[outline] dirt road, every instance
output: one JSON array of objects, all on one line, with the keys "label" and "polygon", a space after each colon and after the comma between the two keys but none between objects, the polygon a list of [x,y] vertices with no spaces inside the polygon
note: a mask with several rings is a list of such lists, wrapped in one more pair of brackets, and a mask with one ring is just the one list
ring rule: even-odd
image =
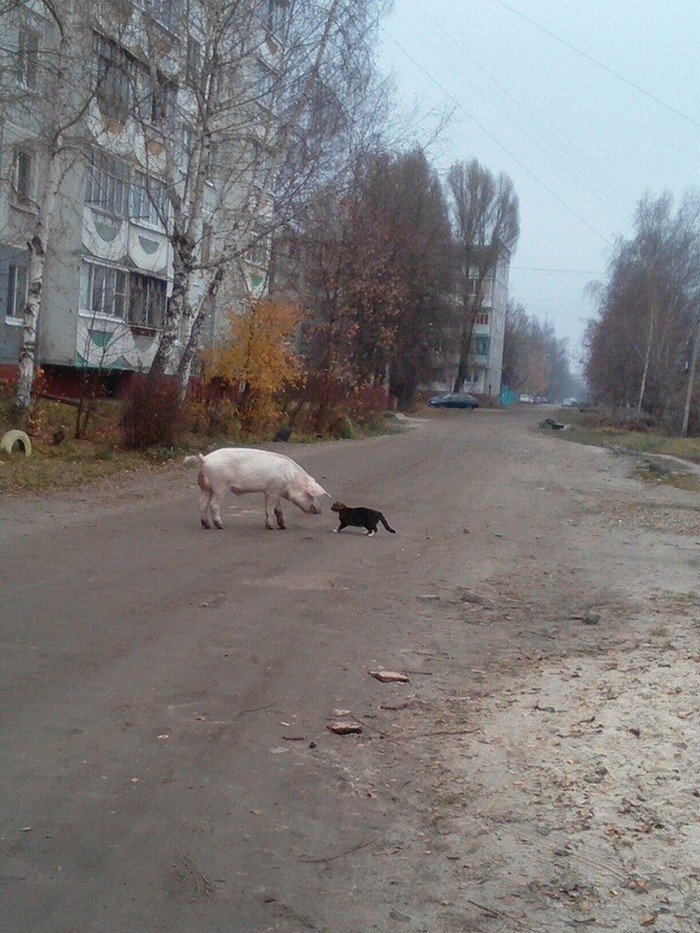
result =
[{"label": "dirt road", "polygon": [[[331,533],[335,516],[310,517],[288,507],[288,532],[267,532],[257,496],[228,501],[223,533],[199,529],[194,473],[184,468],[53,498],[1,501],[2,731],[0,927],[13,931],[501,930],[565,930],[579,925],[618,930],[690,931],[698,924],[698,673],[697,593],[700,529],[691,493],[630,480],[626,460],[534,432],[537,412],[479,412],[436,415],[395,436],[287,449],[338,498],[381,508],[398,534]],[[384,685],[367,676],[375,668],[409,671],[409,685]],[[325,727],[337,717],[362,722],[362,735],[332,736]]]}]

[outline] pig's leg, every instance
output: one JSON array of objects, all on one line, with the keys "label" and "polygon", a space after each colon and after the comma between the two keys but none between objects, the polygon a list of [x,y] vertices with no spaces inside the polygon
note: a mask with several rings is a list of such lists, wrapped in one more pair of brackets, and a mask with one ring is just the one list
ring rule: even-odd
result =
[{"label": "pig's leg", "polygon": [[224,491],[217,489],[212,489],[209,508],[213,519],[214,526],[218,529],[222,529],[223,526],[221,518],[220,505],[224,495]]},{"label": "pig's leg", "polygon": [[211,528],[209,517],[209,512],[212,495],[212,491],[208,490],[202,489],[200,493],[200,518],[202,527],[208,530]]},{"label": "pig's leg", "polygon": [[285,530],[287,526],[285,522],[280,500],[278,500],[274,508],[274,513],[277,523],[279,530]]},{"label": "pig's leg", "polygon": [[[265,493],[265,506],[266,528],[269,530],[274,530],[273,517],[276,513],[276,510],[279,500],[276,496]],[[273,513],[273,508],[275,512]]]}]

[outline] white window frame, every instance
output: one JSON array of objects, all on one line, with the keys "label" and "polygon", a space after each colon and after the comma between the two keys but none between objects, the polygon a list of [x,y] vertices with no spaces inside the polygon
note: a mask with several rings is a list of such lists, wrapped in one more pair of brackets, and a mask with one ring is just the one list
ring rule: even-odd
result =
[{"label": "white window frame", "polygon": [[130,189],[130,171],[128,165],[117,157],[94,146],[91,150],[87,178],[85,200],[88,205],[94,209],[114,217],[124,218],[129,214]]},{"label": "white window frame", "polygon": [[[81,314],[90,318],[124,322],[128,316],[129,290],[129,269],[83,260],[81,275],[87,275],[87,281],[81,281],[80,306]],[[96,285],[103,290],[99,298],[99,307],[95,308],[95,289]],[[121,296],[122,313],[117,312],[117,300]]]},{"label": "white window frame", "polygon": [[[6,320],[14,323],[19,322],[23,319],[23,310],[26,303],[28,291],[28,270],[26,266],[22,266],[11,262],[8,267],[8,280],[6,298]],[[18,282],[22,282],[22,277],[24,282],[23,294],[18,304]]]},{"label": "white window frame", "polygon": [[[129,277],[129,308],[126,320],[129,325],[155,331],[162,329],[167,303],[167,280],[162,279],[144,272],[138,272],[132,271]],[[136,309],[136,303],[132,298],[135,288],[141,284],[145,284],[145,299],[146,303],[145,314],[145,319],[134,320]],[[162,297],[162,304],[158,310],[157,321],[153,319],[154,301],[157,295]],[[137,279],[143,280],[138,284]]]},{"label": "white window frame", "polygon": [[129,210],[129,215],[132,222],[162,230],[167,222],[169,205],[166,188],[163,182],[156,178],[140,171],[136,171],[132,174]]}]

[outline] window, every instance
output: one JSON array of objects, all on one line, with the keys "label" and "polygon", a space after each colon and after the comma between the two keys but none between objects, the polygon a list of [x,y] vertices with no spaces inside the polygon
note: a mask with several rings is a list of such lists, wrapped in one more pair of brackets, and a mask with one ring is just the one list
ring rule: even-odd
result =
[{"label": "window", "polygon": [[210,140],[208,149],[206,174],[207,180],[212,181],[216,178],[220,165],[220,152],[219,143],[214,141]]},{"label": "window", "polygon": [[90,263],[84,263],[82,271],[81,292],[81,308],[94,315],[117,318],[123,320],[125,316],[127,297],[127,271]]},{"label": "window", "polygon": [[177,26],[180,18],[181,6],[180,0],[150,0],[149,6],[151,15],[154,20],[162,26],[169,30],[174,30]]},{"label": "window", "polygon": [[283,29],[285,17],[285,4],[284,0],[268,0],[267,29],[274,36],[279,36]]},{"label": "window", "polygon": [[474,340],[474,344],[475,354],[478,356],[487,356],[489,351],[489,337],[485,335],[475,335]]},{"label": "window", "polygon": [[33,90],[37,88],[38,46],[38,35],[33,31],[21,26],[18,35],[18,47],[16,63],[18,80],[27,88]]},{"label": "window", "polygon": [[186,66],[186,76],[188,81],[192,84],[196,83],[200,75],[202,64],[202,53],[201,44],[188,34],[187,41]]},{"label": "window", "polygon": [[209,263],[211,256],[212,232],[212,227],[209,223],[204,223],[202,228],[201,249],[201,262],[205,264]]},{"label": "window", "polygon": [[166,302],[167,285],[166,281],[138,273],[132,273],[130,279],[128,320],[132,325],[154,329],[159,328],[162,324],[164,317]]},{"label": "window", "polygon": [[129,191],[129,168],[122,160],[94,147],[91,151],[87,180],[86,199],[87,203],[118,217],[123,217],[127,214]]},{"label": "window", "polygon": [[80,304],[81,310],[93,315],[119,319],[134,325],[154,329],[162,325],[166,302],[167,282],[147,275],[85,261],[82,268]]},{"label": "window", "polygon": [[24,306],[27,296],[27,267],[10,264],[8,270],[8,284],[7,293],[6,316],[10,318],[22,318]]},{"label": "window", "polygon": [[32,157],[29,151],[21,149],[17,149],[14,154],[13,173],[13,189],[15,197],[18,202],[25,204],[31,200],[32,190]]},{"label": "window", "polygon": [[467,294],[472,296],[477,294],[478,290],[478,278],[470,276],[467,281]]},{"label": "window", "polygon": [[275,87],[276,77],[275,73],[260,60],[258,64],[257,85],[254,90],[254,96],[266,107],[270,107],[272,102],[271,99],[273,91]]},{"label": "window", "polygon": [[125,121],[133,108],[134,88],[137,70],[135,61],[126,50],[97,33],[93,33],[93,50],[97,98],[101,108],[109,115]]},{"label": "window", "polygon": [[479,313],[476,317],[475,322],[476,324],[488,326],[489,322],[489,313]]},{"label": "window", "polygon": [[177,93],[177,85],[170,81],[163,75],[158,72],[154,85],[151,81],[150,110],[150,118],[152,123],[164,123],[171,124],[174,118]]},{"label": "window", "polygon": [[192,157],[194,146],[194,133],[192,129],[186,126],[183,129],[182,143],[183,145],[183,154],[188,162]]},{"label": "window", "polygon": [[266,264],[268,256],[268,247],[266,238],[259,238],[248,250],[245,255],[245,259],[251,264],[259,266],[263,266]]},{"label": "window", "polygon": [[130,215],[133,220],[162,227],[167,220],[168,208],[168,201],[166,188],[162,182],[138,171],[134,176],[131,187],[131,204]]}]

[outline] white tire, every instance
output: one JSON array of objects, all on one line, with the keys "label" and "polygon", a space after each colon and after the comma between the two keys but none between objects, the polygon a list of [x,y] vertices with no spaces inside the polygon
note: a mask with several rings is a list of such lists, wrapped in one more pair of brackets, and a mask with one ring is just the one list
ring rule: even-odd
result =
[{"label": "white tire", "polygon": [[10,430],[4,434],[0,442],[0,450],[4,451],[11,454],[16,443],[18,444],[21,450],[26,456],[30,456],[32,452],[31,440],[25,432],[18,430]]}]

